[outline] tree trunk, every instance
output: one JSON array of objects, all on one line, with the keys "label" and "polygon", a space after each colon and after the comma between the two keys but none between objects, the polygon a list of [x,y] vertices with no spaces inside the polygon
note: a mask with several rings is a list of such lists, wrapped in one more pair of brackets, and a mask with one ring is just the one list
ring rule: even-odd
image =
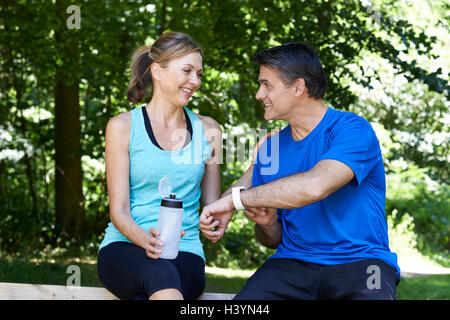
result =
[{"label": "tree trunk", "polygon": [[80,238],[85,219],[84,212],[84,202],[82,188],[81,147],[80,136],[81,130],[79,96],[79,80],[75,72],[79,66],[79,40],[78,33],[67,28],[65,23],[68,16],[66,12],[67,2],[56,1],[56,7],[59,25],[55,31],[55,38],[61,60],[56,65],[55,92],[55,116],[54,120],[55,136],[55,226],[59,234],[66,238]]},{"label": "tree trunk", "polygon": [[84,220],[84,203],[82,191],[81,147],[80,138],[81,123],[80,122],[79,89],[78,85],[67,85],[60,81],[57,84],[55,90],[55,198],[56,226],[63,236],[74,237],[79,237],[81,233]]}]

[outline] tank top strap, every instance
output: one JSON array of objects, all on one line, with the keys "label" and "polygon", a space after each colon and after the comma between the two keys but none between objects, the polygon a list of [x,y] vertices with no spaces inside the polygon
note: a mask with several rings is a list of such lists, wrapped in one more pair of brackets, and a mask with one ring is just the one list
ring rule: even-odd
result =
[{"label": "tank top strap", "polygon": [[143,105],[135,108],[130,111],[131,117],[131,126],[130,130],[129,147],[129,153],[132,149],[133,144],[135,144],[137,140],[142,139],[141,135],[143,131],[145,134],[145,125],[141,110],[145,105],[146,104]]},{"label": "tank top strap", "polygon": [[[192,139],[194,150],[196,156],[197,161],[204,162],[211,158],[212,154],[212,150],[201,120],[195,113],[185,106],[184,109],[187,113],[191,121],[192,127]],[[197,159],[201,154],[201,160]]]}]

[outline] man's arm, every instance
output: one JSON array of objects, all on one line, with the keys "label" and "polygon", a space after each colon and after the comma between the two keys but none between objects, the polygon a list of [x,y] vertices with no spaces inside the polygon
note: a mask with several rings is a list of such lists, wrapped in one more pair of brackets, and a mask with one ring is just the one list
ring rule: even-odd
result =
[{"label": "man's arm", "polygon": [[[348,183],[354,178],[354,173],[349,167],[341,162],[334,160],[322,160],[315,165],[312,169],[306,172],[279,179],[250,189],[241,191],[241,200],[244,206],[250,208],[273,208],[288,209],[302,207],[321,200]],[[204,208],[200,218],[200,227],[205,237],[212,241],[216,242],[222,237],[235,209],[231,195],[226,195],[210,205]],[[263,218],[270,210],[260,210],[259,217]],[[213,231],[216,226],[217,230]]]},{"label": "man's arm", "polygon": [[246,190],[241,191],[241,201],[245,207],[265,207],[287,209],[302,207],[321,200],[325,198],[349,182],[354,178],[354,173],[348,166],[339,161],[333,160],[322,160],[315,165],[312,169],[306,172],[300,173],[280,179]]},{"label": "man's arm", "polygon": [[245,173],[229,188],[223,193],[221,197],[227,196],[228,195],[232,193],[232,188],[235,187],[239,186],[243,186],[247,189],[251,187],[252,183],[252,179],[253,171],[254,164],[251,164]]},{"label": "man's arm", "polygon": [[262,245],[267,247],[271,249],[276,249],[281,240],[282,230],[281,224],[277,221],[273,226],[272,224],[272,228],[263,228],[261,225],[255,224],[255,235],[257,239]]},{"label": "man's arm", "polygon": [[278,245],[281,240],[282,228],[280,223],[277,218],[277,209],[273,208],[264,208],[264,212],[262,214],[261,212],[255,213],[255,211],[246,210],[245,215],[251,220],[255,222],[255,235],[258,241],[263,245],[267,247],[272,249],[276,249]]}]

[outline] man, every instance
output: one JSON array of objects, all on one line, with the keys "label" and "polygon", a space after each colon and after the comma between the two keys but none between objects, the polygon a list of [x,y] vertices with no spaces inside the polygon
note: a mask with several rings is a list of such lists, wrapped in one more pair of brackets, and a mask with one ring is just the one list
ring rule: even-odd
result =
[{"label": "man", "polygon": [[[256,98],[264,104],[266,120],[286,120],[289,125],[265,141],[262,145],[255,163],[234,185],[231,194],[228,190],[220,199],[204,208],[200,220],[200,227],[206,238],[216,242],[222,237],[235,209],[245,209],[245,215],[255,223],[255,235],[264,246],[278,249],[254,274],[237,295],[235,299],[396,299],[396,286],[400,278],[396,253],[390,253],[385,212],[385,176],[382,157],[378,140],[370,124],[364,119],[352,113],[339,111],[325,105],[322,100],[326,91],[326,81],[319,58],[310,46],[300,43],[292,43],[265,50],[256,55],[255,60],[260,64],[259,87]],[[269,156],[261,150],[273,150]]]}]

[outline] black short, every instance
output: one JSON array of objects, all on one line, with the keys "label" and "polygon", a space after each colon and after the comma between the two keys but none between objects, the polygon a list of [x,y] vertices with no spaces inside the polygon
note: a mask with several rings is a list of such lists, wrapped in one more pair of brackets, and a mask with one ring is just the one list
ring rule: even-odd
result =
[{"label": "black short", "polygon": [[114,242],[102,248],[99,252],[97,267],[99,279],[105,287],[120,299],[147,299],[155,292],[164,289],[172,288],[177,289],[183,294],[184,299],[191,300],[196,299],[204,290],[206,281],[204,260],[199,256],[191,253],[180,251],[177,257],[173,260],[148,258],[144,249],[128,242]]},{"label": "black short", "polygon": [[387,300],[396,300],[397,277],[395,269],[383,261],[376,259],[367,259],[345,264],[327,266],[303,262],[291,259],[270,259],[263,264],[248,280],[243,288],[236,296],[235,300],[268,300],[291,299],[311,300],[322,299],[359,299],[370,300],[374,299]]}]

